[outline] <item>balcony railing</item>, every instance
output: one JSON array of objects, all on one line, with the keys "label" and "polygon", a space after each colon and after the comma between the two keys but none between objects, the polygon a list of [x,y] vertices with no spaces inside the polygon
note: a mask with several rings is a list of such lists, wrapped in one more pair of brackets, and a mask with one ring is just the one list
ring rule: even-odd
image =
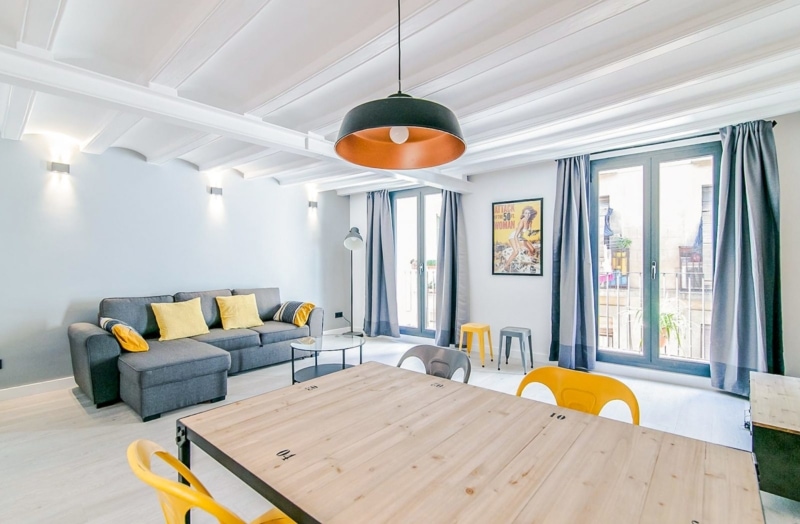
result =
[{"label": "balcony railing", "polygon": [[[712,300],[711,282],[701,273],[684,273],[661,273],[659,297],[660,324],[666,325],[669,329],[660,329],[659,352],[661,357],[708,362],[708,355]],[[599,346],[604,349],[642,355],[643,339],[643,318],[642,273],[630,273],[626,275],[602,274],[599,279],[598,320]]]}]

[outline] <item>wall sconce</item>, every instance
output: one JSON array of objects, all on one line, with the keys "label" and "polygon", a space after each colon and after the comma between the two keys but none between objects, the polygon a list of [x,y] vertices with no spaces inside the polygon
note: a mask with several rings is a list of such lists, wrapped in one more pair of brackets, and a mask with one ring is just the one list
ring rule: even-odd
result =
[{"label": "wall sconce", "polygon": [[56,162],[52,161],[47,163],[47,170],[50,172],[69,174],[70,172],[70,165],[66,163]]},{"label": "wall sconce", "polygon": [[311,208],[315,209],[318,208],[318,202],[316,201],[309,201],[308,203],[308,207]]},{"label": "wall sconce", "polygon": [[217,187],[209,186],[208,189],[209,194],[213,195],[211,196],[217,195],[221,197],[223,193],[223,191],[221,187]]}]

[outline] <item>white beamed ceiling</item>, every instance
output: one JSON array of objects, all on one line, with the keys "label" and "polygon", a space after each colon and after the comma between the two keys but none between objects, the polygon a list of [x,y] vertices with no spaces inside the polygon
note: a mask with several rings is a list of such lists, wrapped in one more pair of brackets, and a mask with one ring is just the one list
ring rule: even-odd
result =
[{"label": "white beamed ceiling", "polygon": [[281,185],[312,184],[320,190],[346,195],[379,189],[426,185],[464,192],[472,190],[467,177],[540,161],[717,131],[720,126],[800,111],[800,0],[403,0],[403,91],[448,105],[459,117],[468,143],[466,155],[438,169],[403,172],[369,170],[344,162],[334,154],[333,145],[341,120],[350,107],[397,91],[396,3],[392,0],[27,0],[4,0],[0,5],[0,130],[3,138],[18,139],[25,134],[64,135],[86,154],[101,154],[110,147],[128,148],[156,165],[183,159],[204,171],[236,169],[245,178],[272,177]]}]

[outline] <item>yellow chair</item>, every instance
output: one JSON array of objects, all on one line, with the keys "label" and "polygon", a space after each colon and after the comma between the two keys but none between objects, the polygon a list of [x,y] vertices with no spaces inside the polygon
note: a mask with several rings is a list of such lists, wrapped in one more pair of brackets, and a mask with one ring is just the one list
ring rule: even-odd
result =
[{"label": "yellow chair", "polygon": [[[127,448],[127,457],[129,465],[138,478],[156,490],[167,524],[183,524],[188,511],[193,508],[199,508],[213,516],[222,524],[247,524],[244,520],[214,500],[206,488],[184,464],[157,444],[147,440],[136,440]],[[167,479],[151,471],[151,456],[160,458],[174,469],[191,484],[187,486],[175,480]],[[294,524],[293,520],[275,507],[251,522],[251,524]]]},{"label": "yellow chair", "polygon": [[479,341],[480,356],[481,366],[484,367],[485,352],[484,339],[483,335],[486,334],[489,342],[490,356],[491,361],[493,361],[493,350],[490,327],[488,324],[470,323],[466,323],[461,326],[459,348],[463,348],[464,336],[466,333],[467,337],[467,354],[470,355],[472,346],[472,337],[473,333],[477,334]]},{"label": "yellow chair", "polygon": [[595,415],[599,414],[603,407],[612,400],[621,400],[629,406],[634,424],[639,425],[639,405],[634,393],[624,384],[618,380],[610,377],[552,366],[545,366],[533,370],[524,377],[515,395],[520,396],[527,385],[534,382],[541,383],[548,387],[554,395],[558,406],[569,408]]}]

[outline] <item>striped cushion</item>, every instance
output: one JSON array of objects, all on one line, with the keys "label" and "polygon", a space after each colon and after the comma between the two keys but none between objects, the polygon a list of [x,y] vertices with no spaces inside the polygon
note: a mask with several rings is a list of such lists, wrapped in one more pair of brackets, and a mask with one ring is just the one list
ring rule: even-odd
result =
[{"label": "striped cushion", "polygon": [[299,327],[306,325],[310,312],[314,309],[315,305],[310,303],[295,301],[290,301],[282,303],[272,320],[290,323],[292,323]]},{"label": "striped cushion", "polygon": [[119,343],[122,349],[133,352],[140,352],[149,350],[149,345],[141,335],[137,331],[127,324],[119,320],[110,318],[100,318],[100,327],[108,331],[113,334]]}]

